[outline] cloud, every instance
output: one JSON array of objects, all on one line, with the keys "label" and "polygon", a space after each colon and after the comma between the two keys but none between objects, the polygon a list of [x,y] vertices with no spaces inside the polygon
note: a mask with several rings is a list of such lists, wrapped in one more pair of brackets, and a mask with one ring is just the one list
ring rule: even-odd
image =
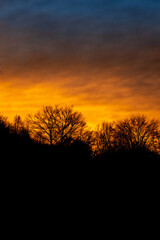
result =
[{"label": "cloud", "polygon": [[[0,82],[9,81],[15,82],[25,86],[34,83],[56,84],[68,95],[79,95],[86,101],[101,104],[117,103],[128,104],[130,109],[134,110],[143,108],[148,109],[160,107],[159,97],[160,93],[160,48],[159,44],[160,38],[160,29],[159,25],[160,19],[160,1],[143,0],[136,0],[132,1],[126,0],[121,1],[117,0],[112,1],[94,0],[67,0],[55,1],[45,0],[25,1],[21,0],[11,1],[7,1],[0,1],[0,40]],[[139,106],[136,104],[139,100]]]}]

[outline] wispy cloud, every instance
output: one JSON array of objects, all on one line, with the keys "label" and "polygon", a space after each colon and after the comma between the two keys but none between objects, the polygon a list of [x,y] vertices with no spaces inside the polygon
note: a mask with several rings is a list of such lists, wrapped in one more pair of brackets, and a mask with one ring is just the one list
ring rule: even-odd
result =
[{"label": "wispy cloud", "polygon": [[20,85],[29,86],[33,83],[44,83],[58,86],[69,95],[81,96],[86,102],[104,104],[116,104],[129,105],[130,111],[140,109],[158,109],[160,105],[159,97],[160,93],[160,14],[160,2],[155,0],[125,0],[121,1],[117,0],[110,1],[96,0],[65,0],[57,1],[31,0],[27,1],[19,0],[11,1],[0,1],[0,82],[9,81],[19,83]]}]

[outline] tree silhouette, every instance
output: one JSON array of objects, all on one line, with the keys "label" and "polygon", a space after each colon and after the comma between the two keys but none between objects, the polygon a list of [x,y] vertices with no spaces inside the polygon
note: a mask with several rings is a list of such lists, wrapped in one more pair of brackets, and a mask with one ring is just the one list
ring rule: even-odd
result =
[{"label": "tree silhouette", "polygon": [[7,143],[7,142],[9,134],[9,122],[7,121],[7,117],[5,117],[1,115],[0,116],[0,145],[8,144]]},{"label": "tree silhouette", "polygon": [[35,137],[37,137],[41,141],[45,143],[49,143],[50,145],[55,144],[60,144],[64,143],[67,139],[75,139],[81,136],[83,133],[86,127],[86,122],[85,122],[81,113],[75,112],[73,111],[72,107],[64,107],[54,106],[56,107],[49,106],[45,106],[42,110],[37,112],[34,116],[30,115],[28,117],[28,122],[30,126],[31,130]]},{"label": "tree silhouette", "polygon": [[119,148],[123,148],[126,150],[132,150],[140,148],[145,148],[152,151],[157,151],[158,145],[158,141],[160,136],[159,127],[159,122],[155,120],[151,120],[147,119],[147,117],[143,115],[134,115],[130,117],[130,118],[119,121],[116,124],[114,132],[114,138],[116,142],[116,144]]},{"label": "tree silhouette", "polygon": [[97,130],[94,133],[94,138],[93,147],[95,154],[101,154],[107,151],[109,151],[113,150],[115,141],[114,140],[114,123],[109,123],[105,122],[100,125],[97,126]]},{"label": "tree silhouette", "polygon": [[[159,122],[155,120],[149,120],[146,116],[142,115],[133,115],[130,117],[117,122],[109,123],[105,122],[98,126],[96,131],[94,131],[94,140],[93,147],[94,155],[101,159],[116,158],[116,159],[127,158],[132,158],[134,159],[136,155],[138,158],[149,157],[151,152],[155,153],[160,152],[160,135]],[[127,154],[132,153],[132,156]],[[156,155],[151,155],[154,156]]]},{"label": "tree silhouette", "polygon": [[[6,117],[0,115],[0,144],[1,156],[10,157],[11,159],[15,158],[21,160],[25,157],[28,159],[34,158],[36,163],[36,159],[50,159],[63,162],[68,160],[74,164],[80,162],[86,162],[86,160],[114,160],[113,163],[122,160],[130,160],[129,162],[136,163],[136,166],[142,166],[143,162],[142,160],[160,160],[160,126],[159,122],[153,119],[149,119],[143,115],[132,115],[131,117],[115,122],[109,123],[105,122],[98,126],[95,131],[90,131],[87,126],[81,113],[74,111],[72,107],[46,106],[34,115],[29,115],[27,121],[22,121],[21,116],[16,116],[11,124]],[[113,161],[106,161],[107,166],[111,163]]]},{"label": "tree silhouette", "polygon": [[20,116],[18,115],[17,114],[14,118],[12,126],[14,132],[18,134],[21,134],[23,132],[24,128],[24,124]]}]

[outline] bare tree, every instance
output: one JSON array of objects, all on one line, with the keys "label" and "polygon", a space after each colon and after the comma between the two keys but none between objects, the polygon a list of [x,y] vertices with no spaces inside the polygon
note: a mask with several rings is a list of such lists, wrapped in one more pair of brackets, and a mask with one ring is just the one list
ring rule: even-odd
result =
[{"label": "bare tree", "polygon": [[150,150],[157,151],[158,142],[159,136],[160,138],[159,126],[159,122],[155,120],[151,120],[147,119],[147,117],[143,115],[134,115],[129,118],[118,122],[117,122],[115,127],[114,136],[117,146],[122,147],[127,150],[129,150],[137,148],[146,148]]},{"label": "bare tree", "polygon": [[114,123],[109,123],[105,122],[100,125],[97,126],[97,130],[95,131],[93,135],[94,135],[94,140],[93,149],[96,154],[100,154],[105,152],[108,151],[112,150],[114,146]]},{"label": "bare tree", "polygon": [[6,143],[6,147],[8,144],[8,139],[10,132],[10,125],[7,119],[8,118],[2,115],[0,115],[0,146],[2,145],[3,147]]},{"label": "bare tree", "polygon": [[86,127],[86,122],[85,122],[81,113],[75,112],[73,111],[72,107],[65,107],[65,108],[57,106],[54,107],[50,106],[44,106],[42,110],[37,112],[34,116],[30,115],[28,117],[28,121],[31,127],[32,133],[36,136],[42,141],[51,145],[54,144],[59,144],[63,143],[68,139],[73,139],[81,136]]},{"label": "bare tree", "polygon": [[120,121],[111,123],[107,123],[105,122],[98,126],[97,129],[93,134],[94,138],[93,151],[94,149],[95,154],[101,154],[107,152],[111,152],[112,150],[115,152],[118,150],[122,149],[127,151],[131,150],[140,149],[148,149],[148,150],[157,152],[159,150],[160,152],[160,135],[159,122],[155,120],[151,120],[147,119],[147,117],[143,115],[132,115],[131,117]]},{"label": "bare tree", "polygon": [[14,118],[13,124],[11,125],[13,125],[13,129],[16,133],[20,134],[24,128],[24,125],[22,120],[20,116],[18,115],[17,114]]},{"label": "bare tree", "polygon": [[8,125],[7,117],[6,117],[2,115],[0,115],[0,124],[4,125]]}]

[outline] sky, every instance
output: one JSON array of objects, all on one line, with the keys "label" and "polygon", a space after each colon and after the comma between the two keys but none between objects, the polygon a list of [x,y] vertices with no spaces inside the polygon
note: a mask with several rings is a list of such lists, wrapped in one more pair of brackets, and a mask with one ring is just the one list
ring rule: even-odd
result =
[{"label": "sky", "polygon": [[42,0],[0,0],[0,113],[11,119],[17,114],[23,117],[35,112],[45,105],[52,105],[59,104],[63,106],[73,105],[75,110],[81,111],[90,126],[94,126],[104,121],[110,121],[117,120],[134,113],[142,113],[150,117],[160,119],[160,13],[160,0],[154,0]]}]

